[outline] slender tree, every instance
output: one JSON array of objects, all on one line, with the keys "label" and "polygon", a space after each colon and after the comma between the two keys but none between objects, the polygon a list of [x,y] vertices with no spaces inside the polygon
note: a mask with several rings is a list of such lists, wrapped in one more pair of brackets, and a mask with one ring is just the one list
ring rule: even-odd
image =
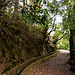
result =
[{"label": "slender tree", "polygon": [[73,17],[71,17],[72,19],[71,18],[72,22],[71,28],[72,26],[74,27],[70,29],[70,54],[71,52],[70,56],[70,60],[75,62],[75,29],[74,24],[75,26],[75,20],[74,15],[75,17],[74,13],[75,15],[75,4],[72,9],[72,13],[69,15]]},{"label": "slender tree", "polygon": [[23,7],[25,7],[25,0],[23,0]]},{"label": "slender tree", "polygon": [[18,10],[19,0],[14,0],[15,5],[14,8],[14,14],[18,13]]}]

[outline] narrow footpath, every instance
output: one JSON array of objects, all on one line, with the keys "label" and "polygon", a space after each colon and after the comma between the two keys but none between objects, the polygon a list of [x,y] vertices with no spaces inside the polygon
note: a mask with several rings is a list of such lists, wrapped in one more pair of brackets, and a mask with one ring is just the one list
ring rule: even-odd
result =
[{"label": "narrow footpath", "polygon": [[67,63],[67,62],[70,58],[69,51],[65,50],[60,50],[60,53],[59,53],[55,56],[51,58],[47,61],[40,64],[41,65],[36,65],[35,67],[31,69],[30,74],[24,74],[23,72],[23,75],[75,75],[73,72],[72,74],[72,70],[71,72],[70,67]]}]

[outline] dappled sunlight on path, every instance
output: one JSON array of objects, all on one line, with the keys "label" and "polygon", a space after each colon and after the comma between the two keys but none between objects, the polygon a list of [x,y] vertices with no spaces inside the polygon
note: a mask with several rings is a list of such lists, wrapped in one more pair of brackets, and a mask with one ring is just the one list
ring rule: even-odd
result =
[{"label": "dappled sunlight on path", "polygon": [[62,49],[58,50],[62,53],[68,54],[69,52],[70,54],[70,51]]},{"label": "dappled sunlight on path", "polygon": [[70,52],[66,50],[65,50],[61,49],[63,50],[58,50],[61,52],[59,53],[55,56],[51,58],[47,61],[39,65],[36,65],[36,67],[34,67],[31,71],[29,75],[73,75],[75,74],[71,72],[70,67],[66,62],[68,61],[70,57],[69,54]]}]

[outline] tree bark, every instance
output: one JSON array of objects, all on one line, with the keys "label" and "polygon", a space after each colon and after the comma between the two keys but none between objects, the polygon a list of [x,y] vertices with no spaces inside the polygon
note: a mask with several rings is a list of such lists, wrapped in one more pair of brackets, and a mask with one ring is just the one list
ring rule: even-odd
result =
[{"label": "tree bark", "polygon": [[[75,71],[75,28],[74,27],[72,28],[70,27],[70,55],[71,67],[72,70]],[[73,15],[75,12],[75,4],[72,9],[72,12],[70,17],[73,16],[75,15]],[[73,24],[71,26],[74,26],[75,24],[75,20],[75,18],[72,18],[72,21],[73,22],[74,22],[74,23],[72,23]]]},{"label": "tree bark", "polygon": [[70,32],[70,59],[71,61],[75,61],[75,30],[73,29],[71,29]]},{"label": "tree bark", "polygon": [[75,30],[73,29],[71,29],[70,32],[70,60],[71,70],[74,71],[75,71]]},{"label": "tree bark", "polygon": [[14,14],[18,13],[18,8],[19,0],[15,0],[14,12]]},{"label": "tree bark", "polygon": [[[71,28],[70,31],[70,60],[74,61],[75,63],[75,28]],[[73,7],[73,13],[72,14],[74,14],[75,13],[74,9],[75,11],[75,4]],[[74,23],[75,23],[74,17],[72,20],[74,22],[73,25],[75,25]],[[75,15],[71,15],[73,16]]]},{"label": "tree bark", "polygon": [[14,0],[15,5],[14,8],[14,13],[13,17],[16,21],[18,19],[17,15],[18,11],[19,0]]},{"label": "tree bark", "polygon": [[25,0],[23,0],[23,7],[25,7]]}]

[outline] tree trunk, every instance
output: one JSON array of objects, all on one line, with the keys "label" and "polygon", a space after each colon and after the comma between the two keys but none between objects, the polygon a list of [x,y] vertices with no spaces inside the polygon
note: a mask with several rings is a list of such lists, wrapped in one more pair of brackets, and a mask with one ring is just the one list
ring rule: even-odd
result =
[{"label": "tree trunk", "polygon": [[71,29],[70,32],[70,55],[71,67],[72,70],[75,71],[75,30],[73,29]]},{"label": "tree trunk", "polygon": [[73,29],[71,29],[70,34],[71,32],[70,39],[70,60],[75,61],[75,30]]},{"label": "tree trunk", "polygon": [[25,0],[23,0],[23,7],[25,7]]},{"label": "tree trunk", "polygon": [[71,29],[70,32],[70,60],[75,61],[75,30]]},{"label": "tree trunk", "polygon": [[17,12],[18,14],[18,10],[19,0],[15,0],[14,2],[15,4],[14,9],[14,13],[13,17],[16,21],[18,19]]},{"label": "tree trunk", "polygon": [[[71,60],[75,62],[75,28],[71,29],[70,30],[70,53],[71,51],[70,60]],[[73,7],[73,14],[75,13],[75,10],[74,12],[75,8],[75,4]],[[74,24],[75,23],[75,19],[74,21],[74,17],[72,21],[74,22],[73,24],[72,25],[74,25],[75,25],[75,24]],[[71,15],[73,16],[75,15]]]},{"label": "tree trunk", "polygon": [[26,0],[26,4],[27,4],[27,0]]},{"label": "tree trunk", "polygon": [[14,14],[18,13],[18,8],[19,0],[15,0],[14,12]]}]

